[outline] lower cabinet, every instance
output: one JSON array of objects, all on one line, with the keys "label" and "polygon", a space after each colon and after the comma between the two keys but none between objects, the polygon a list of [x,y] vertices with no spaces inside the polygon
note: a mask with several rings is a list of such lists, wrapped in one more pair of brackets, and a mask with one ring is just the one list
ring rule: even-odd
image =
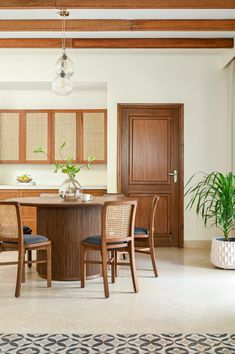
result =
[{"label": "lower cabinet", "polygon": [[[0,190],[0,200],[4,200],[12,198],[29,197],[36,197],[40,195],[42,193],[58,193],[58,190],[54,189],[49,189],[43,190],[45,189],[38,190],[40,189],[30,190],[21,190],[17,189],[13,190],[9,189],[10,190]],[[32,233],[35,234],[37,233],[36,224],[37,226],[36,213],[36,208],[32,207],[25,207],[27,206],[21,208],[22,221],[23,225],[26,225],[32,228]],[[83,193],[88,193],[93,195],[96,196],[101,196],[106,193],[107,193],[107,189],[86,189]]]},{"label": "lower cabinet", "polygon": [[[37,229],[36,227],[37,223],[36,216],[36,207],[26,207],[26,206],[21,208],[22,218],[23,225],[26,225],[32,228],[32,233],[35,234],[37,233]],[[58,191],[54,189],[50,190],[19,190],[19,197],[36,197],[40,196],[41,193],[58,193]]]}]

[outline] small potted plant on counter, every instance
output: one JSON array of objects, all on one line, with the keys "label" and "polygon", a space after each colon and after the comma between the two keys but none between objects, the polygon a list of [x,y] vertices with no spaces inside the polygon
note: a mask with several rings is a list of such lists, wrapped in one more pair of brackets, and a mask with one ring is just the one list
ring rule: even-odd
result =
[{"label": "small potted plant on counter", "polygon": [[[73,157],[68,156],[65,160],[62,153],[62,151],[67,143],[64,142],[59,148],[60,161],[55,163],[55,167],[54,172],[56,173],[60,171],[69,177],[64,181],[59,190],[59,194],[63,199],[68,201],[72,201],[77,199],[82,188],[79,182],[75,178],[82,168],[90,169],[90,165],[95,161],[95,157],[89,155],[87,159],[88,163],[86,164],[79,165],[72,162],[74,161]],[[48,155],[40,144],[34,151],[36,153],[40,153],[45,154],[47,157]]]},{"label": "small potted plant on counter", "polygon": [[235,229],[235,175],[231,172],[225,174],[215,171],[209,174],[202,174],[201,180],[197,183],[193,185],[192,182],[195,176],[192,176],[186,186],[186,192],[185,194],[189,199],[186,209],[196,208],[196,214],[202,217],[205,226],[213,227],[214,226],[223,231],[223,237],[219,237],[213,238],[211,248],[211,261],[216,267],[227,269],[235,269],[235,237],[229,237],[231,231]]}]

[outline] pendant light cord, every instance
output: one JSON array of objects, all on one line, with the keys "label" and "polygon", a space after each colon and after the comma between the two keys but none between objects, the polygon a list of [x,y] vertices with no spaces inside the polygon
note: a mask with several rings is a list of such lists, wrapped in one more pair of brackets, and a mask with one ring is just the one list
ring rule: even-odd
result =
[{"label": "pendant light cord", "polygon": [[66,29],[66,17],[70,16],[69,15],[69,11],[67,10],[62,10],[60,11],[60,15],[62,18],[62,37],[61,35],[62,41],[62,50],[65,51],[66,47],[66,35],[65,37]]}]

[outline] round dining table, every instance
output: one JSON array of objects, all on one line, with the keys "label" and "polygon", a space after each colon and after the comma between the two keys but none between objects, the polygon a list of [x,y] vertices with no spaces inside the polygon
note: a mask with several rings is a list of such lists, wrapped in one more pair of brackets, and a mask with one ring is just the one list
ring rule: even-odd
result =
[{"label": "round dining table", "polygon": [[[102,207],[106,201],[126,200],[126,198],[113,196],[95,197],[90,201],[84,203],[80,200],[74,201],[65,201],[59,197],[55,196],[39,197],[26,197],[9,199],[9,201],[16,201],[22,206],[37,207],[37,234],[45,236],[51,240],[52,254],[52,279],[60,281],[69,280],[80,280],[80,241],[87,237],[101,234],[101,223]],[[100,264],[87,264],[87,278],[98,277],[101,272]],[[46,264],[37,264],[37,270],[40,276],[46,277]],[[91,260],[100,260],[100,253],[94,252],[87,253],[87,257]],[[37,256],[39,260],[46,256],[39,250]]]}]

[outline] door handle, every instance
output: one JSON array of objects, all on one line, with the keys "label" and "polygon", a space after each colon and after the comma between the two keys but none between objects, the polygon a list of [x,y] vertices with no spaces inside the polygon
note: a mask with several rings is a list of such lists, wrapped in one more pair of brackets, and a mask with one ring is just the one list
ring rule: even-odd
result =
[{"label": "door handle", "polygon": [[169,176],[173,176],[174,180],[174,183],[177,183],[178,178],[178,174],[177,170],[174,170],[174,172],[171,172],[170,171]]}]

